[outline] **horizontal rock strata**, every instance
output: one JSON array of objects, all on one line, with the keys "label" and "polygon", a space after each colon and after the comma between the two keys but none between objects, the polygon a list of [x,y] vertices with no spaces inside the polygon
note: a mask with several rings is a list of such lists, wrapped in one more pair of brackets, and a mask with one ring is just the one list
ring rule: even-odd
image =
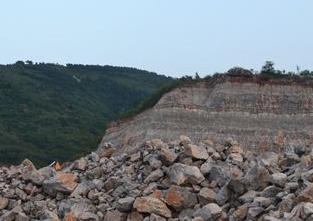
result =
[{"label": "horizontal rock strata", "polygon": [[[301,144],[307,146],[312,145],[313,125],[313,87],[295,82],[276,81],[275,83],[267,82],[260,83],[252,78],[243,79],[229,76],[214,77],[210,80],[180,87],[164,95],[161,99],[152,109],[148,110],[128,121],[108,129],[100,147],[107,142],[111,142],[122,150],[137,147],[143,141],[155,138],[159,138],[165,141],[169,141],[183,134],[187,135],[195,142],[208,138],[216,142],[224,143],[226,138],[231,137],[235,140],[239,140],[244,148],[259,150],[272,150],[276,151],[283,147],[290,148]],[[272,146],[273,141],[277,146]]]}]

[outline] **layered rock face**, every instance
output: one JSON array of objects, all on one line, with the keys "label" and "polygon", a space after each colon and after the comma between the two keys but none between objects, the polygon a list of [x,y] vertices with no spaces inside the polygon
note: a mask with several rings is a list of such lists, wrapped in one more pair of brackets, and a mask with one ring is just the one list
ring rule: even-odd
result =
[{"label": "layered rock face", "polygon": [[180,87],[164,95],[158,103],[151,109],[137,116],[130,121],[122,123],[107,130],[102,143],[109,141],[118,146],[128,149],[137,146],[143,141],[153,138],[159,138],[168,141],[180,135],[184,134],[190,137],[196,142],[202,139],[208,138],[218,143],[222,143],[229,137],[239,140],[245,148],[264,151],[272,148],[279,149],[287,146],[302,145],[310,146],[312,142],[313,128],[313,87],[294,82],[274,81],[263,82],[250,77],[221,76],[205,81]]}]

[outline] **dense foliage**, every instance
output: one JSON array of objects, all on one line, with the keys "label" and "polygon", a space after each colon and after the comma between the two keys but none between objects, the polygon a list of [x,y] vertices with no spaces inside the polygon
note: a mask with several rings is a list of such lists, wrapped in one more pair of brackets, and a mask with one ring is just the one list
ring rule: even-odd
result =
[{"label": "dense foliage", "polygon": [[[298,65],[297,68],[297,73],[293,72],[286,72],[285,70],[281,70],[275,69],[274,64],[275,66],[274,62],[270,61],[266,61],[261,70],[259,74],[264,76],[282,78],[280,77],[289,76],[298,76],[313,77],[313,72],[308,70],[306,70],[300,71],[300,67]],[[255,73],[258,74],[258,73],[259,72]]]},{"label": "dense foliage", "polygon": [[106,66],[76,65],[69,64],[65,66],[56,64],[34,63],[29,62],[17,62],[12,65],[0,65],[0,164],[18,163],[25,158],[29,158],[39,165],[44,165],[55,160],[65,161],[74,159],[95,148],[104,132],[106,123],[119,118],[121,114],[136,106],[140,102],[153,94],[162,87],[172,83],[173,79],[153,73],[132,68]]}]

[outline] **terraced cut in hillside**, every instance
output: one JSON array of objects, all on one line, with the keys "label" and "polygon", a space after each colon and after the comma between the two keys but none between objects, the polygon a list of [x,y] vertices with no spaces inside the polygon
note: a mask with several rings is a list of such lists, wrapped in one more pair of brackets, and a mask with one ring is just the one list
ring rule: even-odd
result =
[{"label": "terraced cut in hillside", "polygon": [[182,134],[188,135],[195,142],[208,138],[218,143],[223,143],[228,136],[240,141],[243,147],[257,151],[270,150],[278,151],[282,148],[290,148],[294,146],[301,145],[309,147],[312,143],[313,127],[313,81],[297,81],[291,79],[262,80],[261,76],[234,76],[230,74],[211,78],[210,80],[182,86],[164,95],[158,103],[151,109],[137,116],[131,120],[117,125],[108,129],[102,143],[109,141],[123,150],[136,147],[143,141],[154,138],[158,138],[168,141]]}]

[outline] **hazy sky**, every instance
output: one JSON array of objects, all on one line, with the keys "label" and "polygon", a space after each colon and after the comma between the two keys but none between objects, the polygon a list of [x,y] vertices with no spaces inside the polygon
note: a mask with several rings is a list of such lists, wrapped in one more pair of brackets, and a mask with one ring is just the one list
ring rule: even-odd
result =
[{"label": "hazy sky", "polygon": [[18,60],[27,60],[60,63],[108,64],[122,66],[131,66],[173,76],[179,76],[198,72],[203,75],[226,70],[233,66],[259,69],[266,60],[273,60],[280,69],[295,70],[297,64],[303,69],[308,68],[313,70],[313,0],[153,0],[12,0],[0,0],[0,63],[12,63]]}]

